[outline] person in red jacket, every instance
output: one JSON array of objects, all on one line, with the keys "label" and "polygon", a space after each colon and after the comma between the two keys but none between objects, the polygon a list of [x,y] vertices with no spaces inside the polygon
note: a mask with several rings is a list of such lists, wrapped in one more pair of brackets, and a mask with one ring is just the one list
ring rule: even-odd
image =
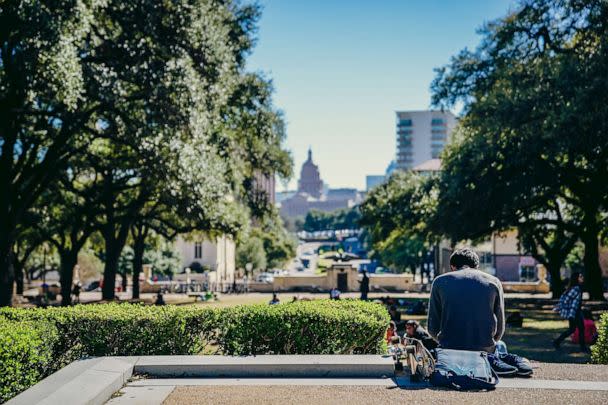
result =
[{"label": "person in red jacket", "polygon": [[[594,322],[592,313],[589,309],[585,308],[582,311],[584,330],[584,334],[585,344],[590,345],[594,344],[598,337],[598,332]],[[572,342],[578,344],[580,339],[579,338],[578,326],[577,328],[571,336]]]},{"label": "person in red jacket", "polygon": [[390,344],[393,336],[397,336],[397,327],[395,322],[393,321],[391,321],[387,330],[386,334],[386,338],[387,344]]}]

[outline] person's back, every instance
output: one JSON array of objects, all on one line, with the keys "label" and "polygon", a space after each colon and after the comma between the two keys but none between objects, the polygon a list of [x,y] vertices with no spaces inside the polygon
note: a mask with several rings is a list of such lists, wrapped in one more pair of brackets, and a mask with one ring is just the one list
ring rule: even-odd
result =
[{"label": "person's back", "polygon": [[502,286],[497,278],[477,270],[478,260],[475,254],[476,261],[460,266],[458,262],[453,268],[458,270],[437,277],[432,284],[431,295],[429,302],[428,330],[432,337],[438,341],[442,348],[493,352],[496,342],[501,339],[504,332],[504,302]]}]

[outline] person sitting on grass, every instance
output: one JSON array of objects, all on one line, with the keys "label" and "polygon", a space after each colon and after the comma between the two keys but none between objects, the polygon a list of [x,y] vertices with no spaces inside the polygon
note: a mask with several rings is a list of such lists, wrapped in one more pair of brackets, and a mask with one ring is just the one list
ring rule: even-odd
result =
[{"label": "person sitting on grass", "polygon": [[437,343],[422,326],[420,326],[418,322],[414,320],[408,320],[405,324],[405,336],[403,337],[416,339],[422,342],[423,346],[429,351],[435,349],[438,345]]},{"label": "person sitting on grass", "polygon": [[273,305],[281,303],[278,297],[277,293],[273,293],[273,295],[271,301],[270,300],[269,305]]},{"label": "person sitting on grass", "polygon": [[164,300],[164,297],[162,291],[159,291],[156,298],[155,305],[161,306],[166,304]]},{"label": "person sitting on grass", "polygon": [[387,344],[390,344],[391,342],[392,337],[397,336],[397,327],[395,323],[396,322],[391,321],[389,324],[389,326],[386,333],[386,338]]},{"label": "person sitting on grass", "polygon": [[501,282],[495,277],[478,270],[479,256],[469,248],[455,250],[450,258],[450,272],[436,277],[432,284],[429,301],[428,322],[428,332],[439,344],[440,348],[488,352],[489,363],[498,376],[528,376],[533,373],[528,360],[514,354],[502,353],[495,353],[496,345],[502,337],[505,329],[504,296]]}]

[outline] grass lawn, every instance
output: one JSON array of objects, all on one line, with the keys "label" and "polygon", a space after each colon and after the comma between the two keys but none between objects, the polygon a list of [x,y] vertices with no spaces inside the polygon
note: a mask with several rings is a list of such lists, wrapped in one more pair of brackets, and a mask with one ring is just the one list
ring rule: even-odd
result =
[{"label": "grass lawn", "polygon": [[[508,327],[503,339],[507,345],[509,351],[526,357],[530,359],[544,362],[565,363],[588,363],[591,355],[579,352],[579,346],[572,343],[571,339],[567,338],[562,345],[560,350],[556,351],[552,345],[552,340],[568,328],[568,322],[560,318],[558,314],[552,310],[555,304],[554,300],[538,299],[511,299],[506,301],[507,314],[518,310],[525,319],[521,328]],[[608,304],[599,302],[584,302],[584,305],[591,309],[597,322],[600,313],[608,310]]]}]

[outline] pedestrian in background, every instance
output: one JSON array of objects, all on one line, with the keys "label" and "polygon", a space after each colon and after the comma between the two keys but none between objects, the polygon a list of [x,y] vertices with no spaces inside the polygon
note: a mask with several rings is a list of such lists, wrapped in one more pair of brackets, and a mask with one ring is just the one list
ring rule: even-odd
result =
[{"label": "pedestrian in background", "polygon": [[360,283],[361,300],[367,300],[368,295],[369,291],[369,277],[367,276],[367,272],[364,270],[362,273],[362,280],[358,282]]},{"label": "pedestrian in background", "polygon": [[567,290],[562,295],[556,308],[562,318],[568,320],[568,329],[561,334],[558,338],[553,341],[553,345],[557,351],[559,350],[562,342],[578,328],[579,334],[579,343],[581,351],[587,353],[589,350],[585,343],[583,318],[581,309],[582,301],[582,287],[584,280],[583,273],[575,272],[571,275]]}]

